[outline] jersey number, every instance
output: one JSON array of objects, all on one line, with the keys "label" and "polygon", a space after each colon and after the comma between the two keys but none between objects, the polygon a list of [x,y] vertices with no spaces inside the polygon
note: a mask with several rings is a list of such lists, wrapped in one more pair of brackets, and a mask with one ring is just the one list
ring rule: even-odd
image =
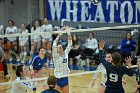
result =
[{"label": "jersey number", "polygon": [[111,74],[113,73],[109,74],[109,78],[111,78],[109,80],[113,82],[117,82],[118,80],[118,75],[116,74]]},{"label": "jersey number", "polygon": [[67,58],[63,58],[63,63],[67,63]]}]

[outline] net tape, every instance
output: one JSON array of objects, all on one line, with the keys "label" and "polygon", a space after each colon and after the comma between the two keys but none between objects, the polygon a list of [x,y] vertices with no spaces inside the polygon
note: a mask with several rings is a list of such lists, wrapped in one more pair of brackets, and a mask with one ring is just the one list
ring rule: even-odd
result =
[{"label": "net tape", "polygon": [[121,29],[132,28],[136,28],[140,27],[140,25],[125,25],[121,26],[117,26],[105,27],[94,28],[86,29],[80,29],[72,30],[58,31],[44,32],[38,32],[32,33],[22,34],[16,33],[18,34],[3,35],[0,35],[0,38],[9,37],[15,37],[22,36],[26,36],[35,35],[33,34],[37,35],[48,34],[49,33],[54,34],[61,33],[74,32],[82,32],[95,31],[109,30],[114,29]]},{"label": "net tape", "polygon": [[[6,82],[0,83],[0,86],[4,85],[15,84],[25,82],[32,82],[36,81],[47,80],[48,77],[44,77],[42,78],[38,78],[25,80],[15,81],[10,82]],[[103,71],[105,70],[102,70],[98,71],[89,71],[78,73],[76,73],[64,75],[61,77],[67,77],[80,75],[91,74],[98,73]],[[136,68],[137,66],[138,65],[135,65],[131,66],[131,68]]]}]

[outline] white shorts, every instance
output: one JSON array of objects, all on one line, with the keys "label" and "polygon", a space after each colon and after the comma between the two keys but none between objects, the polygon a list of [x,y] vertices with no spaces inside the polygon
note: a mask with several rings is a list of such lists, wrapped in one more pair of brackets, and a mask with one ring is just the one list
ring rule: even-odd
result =
[{"label": "white shorts", "polygon": [[41,38],[37,38],[32,40],[35,42],[41,42]]},{"label": "white shorts", "polygon": [[49,38],[42,38],[42,42],[48,42],[49,40]]},{"label": "white shorts", "polygon": [[19,44],[21,46],[23,46],[27,45],[27,41],[20,41]]}]

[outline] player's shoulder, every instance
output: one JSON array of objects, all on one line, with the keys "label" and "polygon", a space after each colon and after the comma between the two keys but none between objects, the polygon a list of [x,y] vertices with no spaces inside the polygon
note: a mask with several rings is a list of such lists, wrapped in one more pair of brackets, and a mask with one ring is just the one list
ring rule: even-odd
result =
[{"label": "player's shoulder", "polygon": [[34,54],[32,57],[32,59],[40,57],[37,55],[39,54]]}]

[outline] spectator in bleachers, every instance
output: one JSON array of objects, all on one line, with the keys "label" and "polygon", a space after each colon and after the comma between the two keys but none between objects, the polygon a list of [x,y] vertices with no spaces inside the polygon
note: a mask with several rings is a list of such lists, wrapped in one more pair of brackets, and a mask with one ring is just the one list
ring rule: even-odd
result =
[{"label": "spectator in bleachers", "polygon": [[[49,33],[41,35],[42,37],[43,47],[49,52],[47,53],[51,53],[52,42],[52,38],[51,33]],[[41,27],[43,32],[49,32],[53,31],[53,29],[52,25],[48,23],[48,19],[46,18],[44,18],[44,23]]]},{"label": "spectator in bleachers", "polygon": [[[17,37],[7,37],[7,41],[9,49],[9,50],[13,50],[9,52],[12,53],[10,54],[15,54],[17,61],[19,61],[18,52],[18,43],[17,45],[18,41]],[[12,20],[8,20],[8,28],[7,26],[5,34],[7,35],[14,34],[18,33],[17,27],[15,26],[14,25],[14,21]],[[12,61],[13,59],[11,55],[11,58],[8,60]],[[13,53],[13,52],[14,52],[15,53]]]},{"label": "spectator in bleachers", "polygon": [[96,51],[98,47],[98,43],[97,39],[94,38],[94,34],[91,32],[90,32],[87,39],[86,40],[85,44],[85,48],[81,53],[81,55],[76,58],[80,58],[81,56],[82,59],[86,59],[87,56],[93,56],[93,55]]},{"label": "spectator in bleachers", "polygon": [[[4,35],[4,30],[3,25],[0,25],[0,35]],[[3,47],[3,38],[0,38],[0,47]]]},{"label": "spectator in bleachers", "polygon": [[131,56],[131,52],[134,51],[134,47],[135,49],[134,44],[135,46],[136,42],[132,37],[130,32],[128,32],[127,34],[126,32],[126,37],[122,40],[121,45],[121,53],[123,61],[124,61],[125,58],[129,56]]},{"label": "spectator in bleachers", "polygon": [[[23,60],[20,62],[24,63],[25,60],[27,55],[27,46],[28,40],[28,36],[20,36],[19,39],[19,43],[21,50],[20,58]],[[27,34],[28,32],[28,30],[26,28],[24,22],[23,24],[22,22],[21,27],[19,30],[20,33],[23,34]]]},{"label": "spectator in bleachers", "polygon": [[72,37],[72,43],[73,41],[72,48],[69,53],[69,58],[72,58],[73,62],[75,58],[75,57],[79,55],[80,53],[80,42],[77,35],[75,33]]},{"label": "spectator in bleachers", "polygon": [[0,70],[3,70],[5,78],[9,78],[7,66],[5,59],[5,54],[1,46],[0,48],[0,61],[1,65]]},{"label": "spectator in bleachers", "polygon": [[41,35],[35,34],[35,33],[40,32],[41,32],[40,21],[38,20],[37,19],[34,23],[34,25],[31,29],[31,33],[34,33],[34,34],[35,35],[31,35],[31,48],[30,55],[32,55],[36,52],[38,52],[41,45]]}]

